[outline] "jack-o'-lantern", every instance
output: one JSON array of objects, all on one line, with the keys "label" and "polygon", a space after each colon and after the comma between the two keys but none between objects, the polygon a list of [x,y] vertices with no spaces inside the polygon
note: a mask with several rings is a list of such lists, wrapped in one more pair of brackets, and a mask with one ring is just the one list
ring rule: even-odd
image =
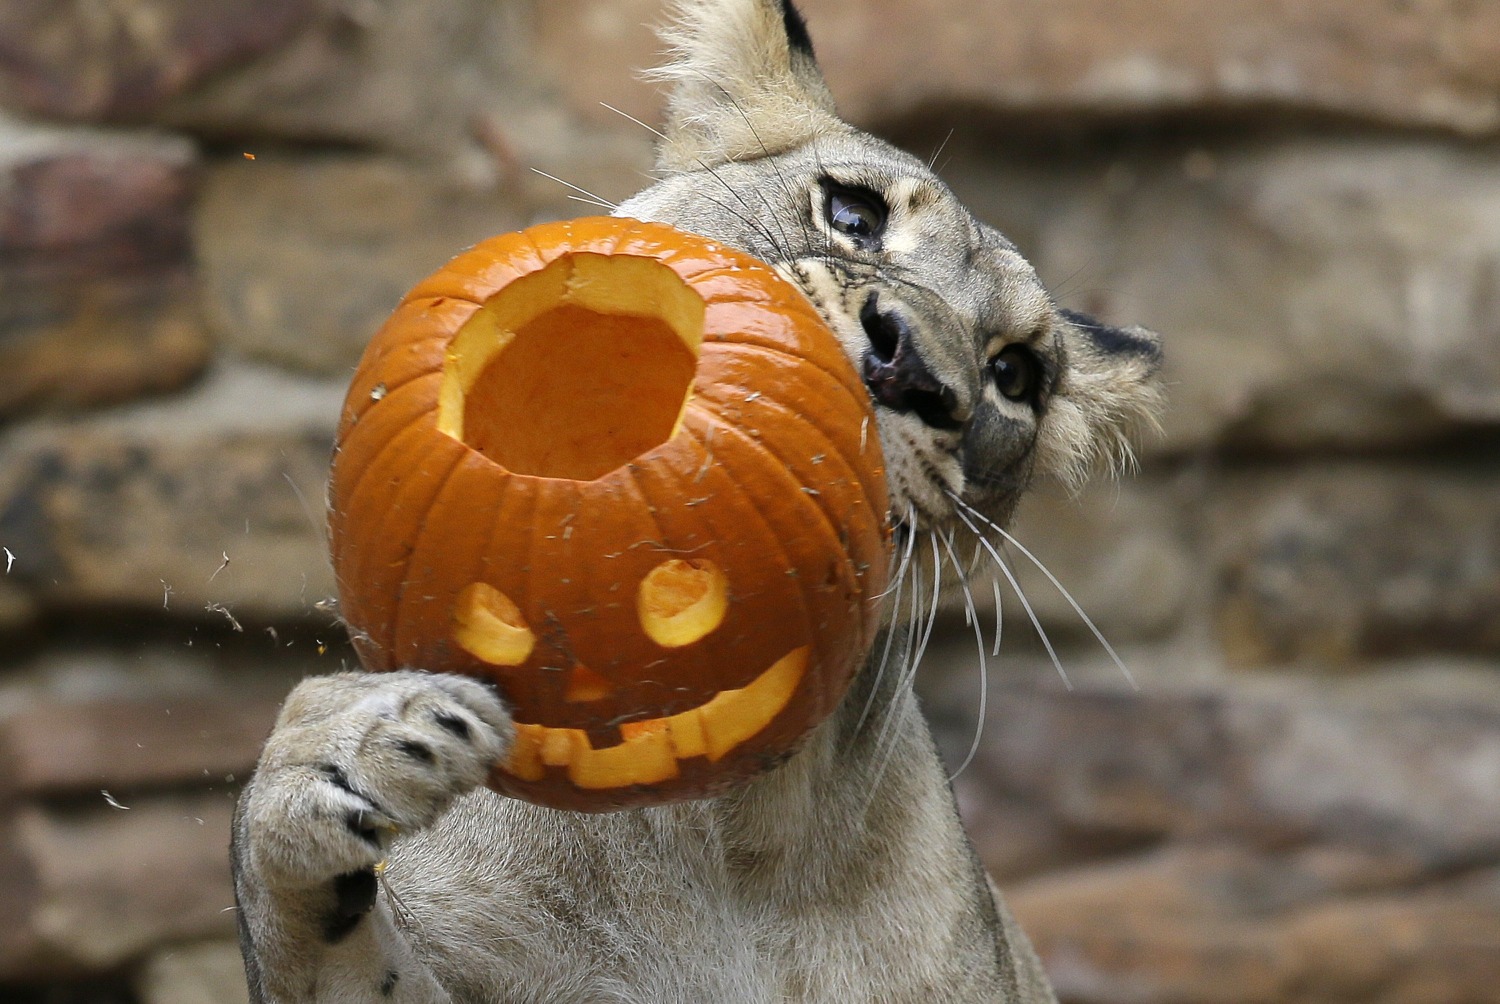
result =
[{"label": "jack-o'-lantern", "polygon": [[488,241],[459,256],[411,291],[370,344],[356,373],[342,415],[330,486],[331,544],[343,615],[363,664],[372,671],[408,667],[470,674],[495,683],[518,722],[514,749],[490,777],[496,789],[557,807],[599,810],[706,795],[779,762],[839,701],[876,626],[876,599],[886,583],[888,532],[882,465],[866,393],[831,332],[800,292],[755,258],[663,225],[599,218],[545,225]]}]

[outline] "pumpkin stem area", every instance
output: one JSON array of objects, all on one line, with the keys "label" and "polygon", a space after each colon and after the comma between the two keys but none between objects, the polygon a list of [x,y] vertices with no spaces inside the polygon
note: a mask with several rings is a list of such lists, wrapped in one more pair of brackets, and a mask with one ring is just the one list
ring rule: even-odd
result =
[{"label": "pumpkin stem area", "polygon": [[673,437],[688,401],[702,337],[704,302],[671,268],[651,257],[575,252],[560,257],[539,270],[518,278],[493,295],[455,335],[448,349],[439,401],[438,428],[515,474],[583,481],[598,479]]}]

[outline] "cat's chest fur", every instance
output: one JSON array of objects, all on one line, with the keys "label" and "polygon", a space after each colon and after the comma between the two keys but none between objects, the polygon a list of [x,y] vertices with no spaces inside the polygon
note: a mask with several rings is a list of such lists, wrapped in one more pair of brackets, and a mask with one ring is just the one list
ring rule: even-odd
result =
[{"label": "cat's chest fur", "polygon": [[[850,739],[845,722],[829,722],[791,763],[733,798],[598,817],[556,813],[479,791],[465,798],[435,827],[392,856],[386,904],[418,950],[430,945],[428,962],[457,1001],[814,1002],[986,999],[986,986],[1000,1000],[993,904],[948,807],[939,766],[902,748],[925,740],[923,733],[897,728],[890,760],[867,764],[883,775],[881,797],[872,802],[863,766],[831,786],[825,766]],[[409,858],[425,872],[421,903],[401,918],[401,875]],[[488,842],[488,868],[474,870],[472,852]]]}]

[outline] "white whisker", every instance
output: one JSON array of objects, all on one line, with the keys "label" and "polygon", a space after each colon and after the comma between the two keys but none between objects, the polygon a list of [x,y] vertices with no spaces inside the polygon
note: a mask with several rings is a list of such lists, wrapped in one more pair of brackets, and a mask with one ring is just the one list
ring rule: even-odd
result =
[{"label": "white whisker", "polygon": [[531,170],[535,173],[552,181],[562,185],[592,200],[592,204],[611,210],[617,209],[617,205],[589,191],[532,166]]},{"label": "white whisker", "polygon": [[949,777],[950,782],[957,777],[971,764],[979,749],[987,713],[987,668],[983,640],[973,596],[958,557],[953,547],[950,534],[943,542],[953,564],[960,577],[960,582],[965,602],[966,616],[974,629],[979,660],[980,689],[976,725],[971,745],[963,761]]},{"label": "white whisker", "polygon": [[908,567],[914,547],[915,534],[914,529],[914,512],[909,514],[907,541],[907,545],[898,565],[893,584],[884,591],[876,596],[877,599],[882,598],[898,587]]},{"label": "white whisker", "polygon": [[955,133],[955,129],[950,129],[942,142],[934,152],[928,162],[928,167],[929,171],[935,170],[934,166],[937,160]]},{"label": "white whisker", "polygon": [[998,578],[992,575],[991,580],[995,611],[995,632],[994,645],[990,656],[997,656],[1000,649],[1003,625],[1003,610],[1002,601]]},{"label": "white whisker", "polygon": [[896,634],[894,622],[899,612],[902,592],[913,549],[914,535],[908,531],[907,546],[903,553],[893,577],[893,584],[880,594],[879,599],[894,591],[891,607],[891,616],[886,628],[886,639],[884,649],[876,667],[875,676],[855,728],[856,735],[862,730],[875,702],[878,698],[881,684],[888,665],[894,639]]},{"label": "white whisker", "polygon": [[[786,258],[785,252],[781,252],[774,237],[764,225],[754,220],[725,203],[705,193],[699,193],[699,197],[709,202],[738,219],[749,229],[754,231],[766,240],[767,244],[777,249]],[[704,167],[712,176],[727,188],[727,184],[710,168]],[[729,189],[730,193],[748,209],[749,208],[733,189]]]},{"label": "white whisker", "polygon": [[608,210],[612,210],[616,207],[605,202],[592,198],[571,194],[564,197],[570,201],[574,201]]},{"label": "white whisker", "polygon": [[[933,580],[930,585],[933,599],[921,637],[913,653],[912,647],[920,614],[921,581],[920,570],[915,566],[909,614],[904,665],[891,700],[896,701],[911,685],[935,625],[940,590],[941,568],[935,533],[929,530],[934,556]],[[893,753],[898,735],[894,730],[895,716],[890,714],[883,723],[876,741],[876,757],[880,761],[870,790],[875,791]],[[908,525],[914,530],[915,522]]]},{"label": "white whisker", "polygon": [[1024,610],[1042,642],[1054,666],[1067,689],[1071,691],[1073,686],[1049,637],[1046,633],[1019,583],[999,553],[989,541],[979,534],[979,530],[968,518],[964,511],[975,512],[955,496],[951,496],[960,508],[954,510],[958,516],[980,540],[1017,596]]},{"label": "white whisker", "polygon": [[969,508],[974,515],[993,528],[1010,544],[1017,548],[1037,569],[1041,571],[1084,623],[1108,654],[1133,689],[1138,691],[1140,688],[1134,676],[1113,647],[1075,599],[1054,574],[1027,548],[1013,535],[990,520]]},{"label": "white whisker", "polygon": [[661,131],[630,114],[604,101],[600,101],[599,104],[606,109],[619,115],[631,122],[641,127],[659,138],[663,140],[667,139],[666,135]]},{"label": "white whisker", "polygon": [[933,555],[932,603],[928,615],[922,638],[912,664],[908,669],[908,675],[913,678],[932,636],[937,618],[941,588],[941,556],[938,550],[936,531],[929,529],[929,537]]},{"label": "white whisker", "polygon": [[[894,728],[894,707],[889,707],[875,739],[871,759],[876,765],[868,786],[869,794],[862,813],[866,813],[874,803],[881,779],[894,753],[894,745],[898,735]],[[910,677],[909,667],[913,665],[913,648],[920,605],[921,585],[919,572],[913,567],[913,579],[908,604],[908,611],[901,665],[900,676],[891,696],[891,705],[900,700],[903,685]]]}]

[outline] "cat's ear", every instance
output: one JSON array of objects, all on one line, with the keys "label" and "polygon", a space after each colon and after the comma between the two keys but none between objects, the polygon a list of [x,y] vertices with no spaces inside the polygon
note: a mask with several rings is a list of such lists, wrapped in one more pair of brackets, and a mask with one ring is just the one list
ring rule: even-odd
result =
[{"label": "cat's ear", "polygon": [[685,171],[778,154],[809,142],[821,134],[849,128],[840,121],[816,60],[805,22],[791,0],[673,0],[671,21],[660,33],[669,50],[669,63],[649,75],[670,85],[663,139],[658,151],[658,168],[667,171]]},{"label": "cat's ear", "polygon": [[1142,326],[1114,327],[1077,312],[1059,310],[1067,361],[1063,376],[1050,399],[1038,439],[1038,463],[1074,489],[1102,462],[1116,471],[1133,463],[1132,439],[1144,430],[1157,428],[1162,399],[1159,377],[1162,358],[1160,336]]}]

